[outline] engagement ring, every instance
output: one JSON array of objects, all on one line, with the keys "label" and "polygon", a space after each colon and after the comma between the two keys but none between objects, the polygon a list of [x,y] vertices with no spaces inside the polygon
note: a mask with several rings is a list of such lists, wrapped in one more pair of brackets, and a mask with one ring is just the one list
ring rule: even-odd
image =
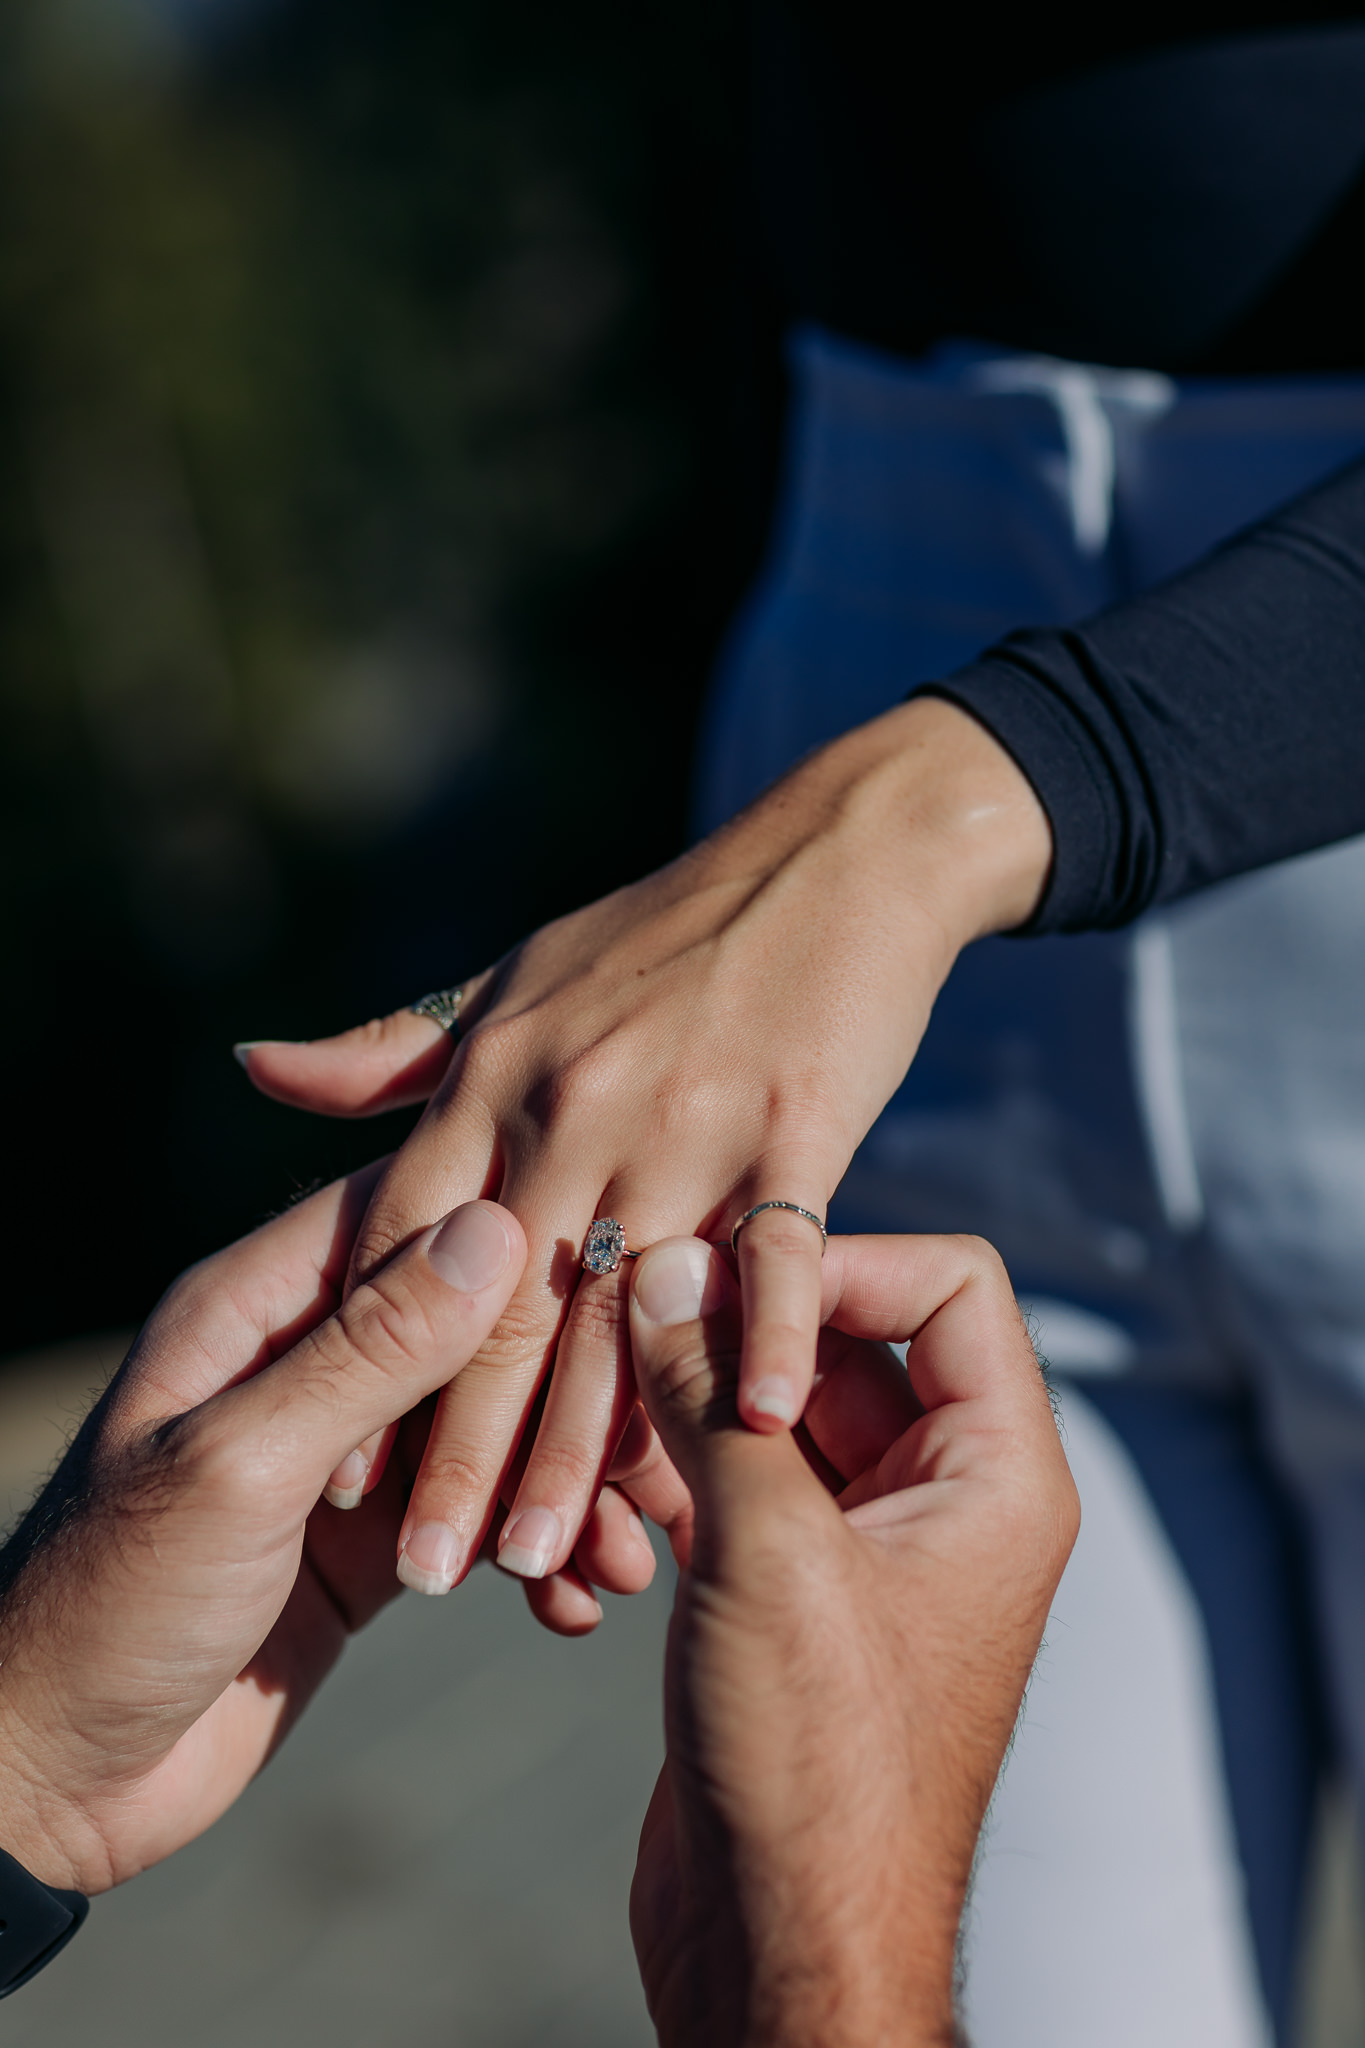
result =
[{"label": "engagement ring", "polygon": [[582,1258],[583,1269],[595,1274],[604,1275],[617,1272],[624,1258],[636,1258],[640,1253],[627,1247],[623,1226],[615,1218],[598,1218],[591,1224],[585,1240]]}]

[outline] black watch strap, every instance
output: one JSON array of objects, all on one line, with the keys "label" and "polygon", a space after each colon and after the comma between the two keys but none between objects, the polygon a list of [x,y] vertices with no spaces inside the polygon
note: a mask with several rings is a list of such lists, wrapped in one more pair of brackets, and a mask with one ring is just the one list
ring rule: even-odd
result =
[{"label": "black watch strap", "polygon": [[29,1982],[67,1943],[87,1916],[89,1901],[81,1892],[51,1888],[37,1880],[22,1864],[0,1848],[0,1999]]}]

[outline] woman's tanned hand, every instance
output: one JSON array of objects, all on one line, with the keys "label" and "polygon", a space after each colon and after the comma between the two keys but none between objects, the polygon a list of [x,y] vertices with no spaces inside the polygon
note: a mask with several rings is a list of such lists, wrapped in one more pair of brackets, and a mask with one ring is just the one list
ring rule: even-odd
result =
[{"label": "woman's tanned hand", "polygon": [[[636,1248],[678,1231],[719,1238],[753,1205],[776,1198],[822,1214],[857,1145],[908,1069],[938,990],[963,944],[1026,919],[1044,886],[1052,849],[1046,820],[1027,780],[987,732],[946,702],[921,698],[822,748],[734,821],[668,868],[538,932],[469,989],[465,1037],[454,1052],[436,1025],[405,1012],[311,1046],[265,1042],[243,1049],[252,1082],[280,1100],[332,1114],[361,1115],[431,1096],[426,1114],[378,1187],[356,1245],[355,1281],[455,1203],[493,1196],[519,1217],[530,1247],[524,1276],[496,1328],[442,1399],[414,1496],[405,1572],[427,1591],[457,1583],[477,1555],[501,1495],[509,1506],[500,1561],[531,1579],[557,1571],[568,1559],[635,1401],[624,1322],[630,1263],[613,1277],[580,1277],[579,1252],[594,1216],[616,1216]],[[820,1235],[799,1216],[768,1210],[739,1239],[745,1318],[737,1404],[750,1429],[776,1432],[800,1414],[808,1391],[821,1293]],[[333,1499],[356,1500],[380,1479],[387,1445],[373,1438],[338,1471]],[[525,1470],[513,1472],[517,1447],[550,1364],[556,1366]]]}]

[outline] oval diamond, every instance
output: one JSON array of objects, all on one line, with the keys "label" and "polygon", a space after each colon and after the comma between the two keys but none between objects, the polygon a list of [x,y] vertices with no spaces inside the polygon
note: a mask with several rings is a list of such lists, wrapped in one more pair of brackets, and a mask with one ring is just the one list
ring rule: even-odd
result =
[{"label": "oval diamond", "polygon": [[615,1218],[598,1218],[592,1223],[586,1236],[582,1262],[585,1269],[596,1274],[608,1274],[619,1270],[625,1251],[625,1234],[622,1226]]}]

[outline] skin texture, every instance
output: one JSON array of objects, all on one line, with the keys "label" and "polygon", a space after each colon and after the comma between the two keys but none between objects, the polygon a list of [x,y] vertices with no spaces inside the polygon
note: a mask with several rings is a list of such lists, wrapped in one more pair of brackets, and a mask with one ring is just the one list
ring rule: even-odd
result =
[{"label": "skin texture", "polygon": [[[630,1912],[642,1977],[662,2048],[924,2048],[953,2041],[953,1950],[975,1840],[1077,1520],[1077,1505],[1039,1373],[998,1259],[973,1239],[835,1239],[821,1275],[821,1333],[813,1393],[797,1433],[755,1434],[739,1419],[740,1297],[729,1262],[693,1239],[655,1246],[636,1268],[629,1318],[644,1409],[630,1425],[633,1484],[665,1504],[682,1569],[667,1653],[665,1765],[644,1823]],[[518,1283],[525,1243],[513,1216],[489,1202],[466,1205],[336,1303],[372,1175],[326,1190],[178,1281],[0,1562],[0,1840],[46,1883],[97,1893],[166,1857],[220,1815],[273,1751],[340,1653],[347,1635],[393,1595],[392,1547],[437,1385],[476,1352]],[[407,1414],[383,1481],[357,1515],[318,1502],[341,1444]],[[882,1338],[911,1339],[909,1378]]]},{"label": "skin texture", "polygon": [[[634,1276],[631,1324],[644,1403],[696,1506],[670,1633],[666,1697],[667,1760],[645,1821],[631,1903],[632,1928],[650,2011],[664,2048],[925,2048],[957,2039],[951,1998],[956,1938],[977,1836],[1080,1513],[1041,1377],[999,1259],[976,1239],[832,1239],[824,1277],[818,1380],[800,1432],[759,1436],[739,1422],[736,1399],[742,1346],[738,1292],[721,1258],[677,1240],[646,1252]],[[879,1338],[912,1339],[907,1376]],[[678,1258],[705,1274],[689,1298]]]},{"label": "skin texture", "polygon": [[[324,1190],[185,1275],[173,1286],[36,1505],[0,1556],[0,1841],[46,1883],[95,1893],[128,1878],[196,1836],[229,1806],[282,1739],[355,1631],[397,1593],[392,1557],[438,1390],[485,1341],[519,1281],[526,1249],[520,1224],[493,1204],[470,1205],[445,1228],[428,1230],[339,1304],[357,1227],[382,1168]],[[611,1488],[583,1541],[584,1569],[541,1587],[552,1625],[581,1633],[584,1602],[599,1617],[586,1577],[614,1552],[633,1553],[634,1510]],[[328,1475],[351,1444],[406,1416],[383,1482],[355,1515],[320,1501]]]},{"label": "skin texture", "polygon": [[[565,1569],[635,1407],[625,1323],[630,1265],[613,1278],[581,1276],[578,1253],[594,1216],[616,1215],[636,1248],[681,1231],[721,1239],[749,1206],[778,1197],[822,1214],[855,1148],[910,1066],[939,987],[966,942],[1025,920],[1043,888],[1051,857],[1050,830],[1028,782],[995,741],[954,706],[927,698],[892,711],[814,754],[727,826],[668,868],[538,932],[468,987],[465,1036],[455,1052],[438,1026],[404,1012],[311,1046],[262,1042],[240,1049],[253,1083],[279,1100],[330,1114],[360,1115],[431,1098],[423,1119],[378,1186],[355,1246],[353,1281],[459,1201],[494,1196],[520,1218],[529,1246],[524,1276],[497,1326],[440,1401],[405,1527],[403,1574],[426,1591],[445,1591],[468,1571],[503,1503],[505,1563],[533,1583]],[[737,1397],[741,1417],[756,1432],[780,1432],[802,1412],[822,1300],[819,1234],[800,1218],[768,1211],[739,1240],[745,1314]],[[380,1481],[392,1436],[369,1438],[337,1474],[332,1499],[354,1503]]]}]

